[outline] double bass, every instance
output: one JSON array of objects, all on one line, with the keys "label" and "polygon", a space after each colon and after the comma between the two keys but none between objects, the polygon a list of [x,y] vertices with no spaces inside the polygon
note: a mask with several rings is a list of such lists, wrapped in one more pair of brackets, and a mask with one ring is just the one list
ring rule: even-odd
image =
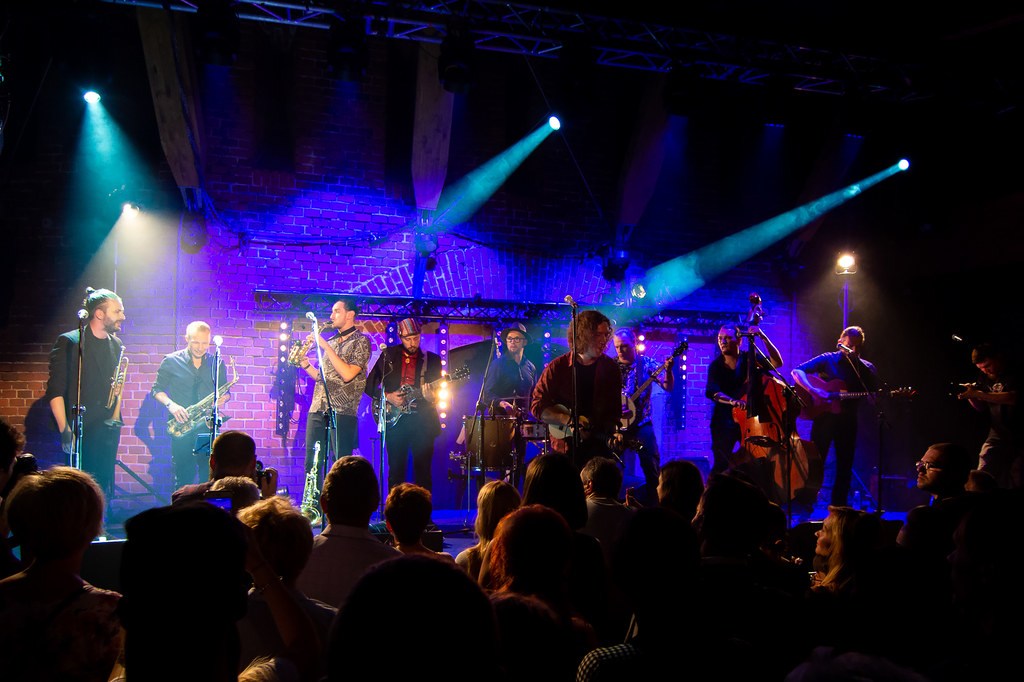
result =
[{"label": "double bass", "polygon": [[[740,449],[733,455],[730,467],[747,473],[762,489],[771,501],[781,504],[792,502],[812,507],[823,480],[823,466],[814,444],[799,437],[795,427],[800,408],[795,392],[780,378],[762,370],[758,362],[758,352],[752,335],[748,340],[747,361],[748,377],[746,394],[741,398],[746,407],[733,407],[733,418],[741,429]],[[750,293],[749,298],[751,306],[747,320],[748,328],[758,326],[764,316],[761,298],[757,293]]]}]

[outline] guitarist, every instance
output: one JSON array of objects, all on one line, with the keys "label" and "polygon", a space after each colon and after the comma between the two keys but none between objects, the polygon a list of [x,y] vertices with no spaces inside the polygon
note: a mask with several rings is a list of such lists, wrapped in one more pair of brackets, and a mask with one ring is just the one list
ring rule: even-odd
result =
[{"label": "guitarist", "polygon": [[571,323],[567,333],[568,342],[577,350],[574,358],[572,350],[552,360],[543,371],[533,391],[531,409],[534,415],[546,423],[558,427],[568,427],[571,422],[570,409],[573,404],[573,372],[577,371],[578,412],[580,416],[581,436],[579,451],[572,452],[572,437],[563,438],[551,437],[552,447],[556,452],[569,455],[574,465],[580,470],[593,455],[610,456],[608,441],[611,437],[621,442],[621,436],[615,433],[621,414],[621,374],[615,361],[604,353],[613,332],[611,322],[605,315],[595,310],[587,310],[578,314],[575,340]]},{"label": "guitarist", "polygon": [[[624,433],[624,440],[639,440],[643,446],[637,454],[645,479],[645,491],[654,496],[658,484],[660,464],[660,456],[652,422],[650,399],[654,382],[670,393],[674,385],[674,375],[670,366],[662,378],[656,378],[634,401],[635,418]],[[660,369],[661,365],[650,356],[636,356],[636,334],[629,328],[616,330],[613,342],[622,379],[624,395],[632,396],[643,383]]]},{"label": "guitarist", "polygon": [[[849,392],[868,392],[876,390],[878,382],[874,365],[859,357],[866,338],[863,329],[857,325],[844,329],[837,343],[839,350],[822,354],[799,365],[792,372],[792,377],[797,383],[818,398],[829,400],[829,393],[823,389],[813,386],[808,377],[809,373],[826,382],[841,379]],[[815,418],[812,423],[811,438],[823,460],[827,458],[829,448],[834,445],[836,461],[836,472],[831,495],[831,504],[835,506],[847,506],[857,435],[859,399],[840,400],[840,410],[838,414],[826,412]]]},{"label": "guitarist", "polygon": [[411,399],[401,388],[405,385],[422,392],[422,398],[416,399],[411,413],[401,417],[396,424],[388,427],[385,440],[388,456],[388,483],[389,489],[405,481],[408,458],[412,454],[414,483],[430,491],[432,483],[431,470],[435,440],[441,432],[440,420],[434,405],[434,396],[429,383],[441,379],[441,361],[438,355],[420,350],[421,326],[413,317],[399,322],[398,329],[401,345],[392,346],[383,350],[369,373],[365,393],[375,399],[380,399],[382,390],[386,401],[395,407],[405,407]]},{"label": "guitarist", "polygon": [[[211,342],[211,326],[203,321],[193,321],[187,325],[185,337],[188,347],[165,356],[158,369],[157,378],[151,390],[153,397],[180,423],[188,422],[188,408],[212,393],[214,389],[213,370],[214,356],[208,352]],[[193,453],[197,435],[210,433],[204,417],[195,429],[180,437],[171,437],[171,450],[176,489],[196,482],[199,463]],[[219,381],[221,387],[227,383],[227,368],[222,362]]]},{"label": "guitarist", "polygon": [[[709,364],[705,396],[715,403],[711,418],[712,451],[714,459],[710,474],[722,473],[727,469],[736,444],[740,442],[742,436],[740,428],[732,416],[733,407],[746,407],[743,397],[747,392],[747,352],[740,353],[740,328],[734,324],[721,326],[716,339],[721,354]],[[755,342],[757,338],[762,339],[767,350],[770,363],[776,369],[784,364],[781,354],[765,333],[755,326],[748,329],[749,343]]]}]

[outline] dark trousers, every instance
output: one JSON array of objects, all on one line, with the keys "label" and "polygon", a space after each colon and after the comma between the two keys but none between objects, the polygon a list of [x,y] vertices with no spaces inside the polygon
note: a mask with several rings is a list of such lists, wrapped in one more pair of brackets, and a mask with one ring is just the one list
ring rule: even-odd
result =
[{"label": "dark trousers", "polygon": [[388,428],[386,439],[388,458],[388,485],[389,489],[405,481],[410,452],[413,460],[413,483],[429,490],[433,487],[431,470],[434,451],[434,441],[436,436],[430,426],[416,414],[405,415],[396,425]]},{"label": "dark trousers", "polygon": [[818,450],[823,462],[827,461],[828,449],[834,445],[835,452],[836,470],[831,497],[831,504],[835,506],[845,506],[848,502],[857,435],[857,412],[835,414],[822,414],[813,421],[811,432],[811,438]]},{"label": "dark trousers", "polygon": [[645,480],[646,489],[649,494],[654,493],[658,485],[660,472],[660,454],[652,423],[648,422],[638,428],[635,432],[627,431],[625,437],[632,440],[638,440],[643,448],[636,452]]},{"label": "dark trousers", "polygon": [[[94,421],[86,420],[83,424],[83,432],[81,452],[81,469],[92,475],[109,500],[113,495],[115,462],[120,436],[120,429],[108,427],[103,420],[98,419]],[[98,407],[97,412],[101,411]]]},{"label": "dark trousers", "polygon": [[312,469],[316,442],[321,444],[317,466],[318,470],[318,481],[321,485],[328,467],[328,463],[332,463],[341,457],[351,455],[357,444],[357,431],[358,421],[356,416],[337,414],[337,445],[338,451],[330,457],[334,444],[328,444],[327,435],[328,418],[324,412],[310,412],[307,417],[306,428],[306,447],[305,470],[307,474]]},{"label": "dark trousers", "polygon": [[713,463],[710,474],[718,474],[724,472],[729,466],[730,458],[734,451],[736,445],[741,439],[741,431],[739,426],[734,420],[720,424],[712,422],[711,426]]},{"label": "dark trousers", "polygon": [[208,479],[208,451],[205,455],[197,457],[193,453],[195,447],[197,436],[209,432],[204,428],[196,430],[180,438],[176,437],[171,438],[172,461],[174,473],[176,489],[196,482],[198,473],[198,481],[204,481]]}]

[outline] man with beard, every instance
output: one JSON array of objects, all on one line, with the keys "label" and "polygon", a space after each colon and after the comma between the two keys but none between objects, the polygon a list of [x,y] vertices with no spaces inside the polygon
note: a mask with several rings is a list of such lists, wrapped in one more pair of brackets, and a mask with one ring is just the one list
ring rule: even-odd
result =
[{"label": "man with beard", "polygon": [[[578,450],[574,445],[571,434],[561,437],[552,433],[552,448],[559,453],[568,454],[574,465],[580,469],[594,456],[611,456],[610,439],[621,444],[621,436],[615,432],[621,417],[622,376],[616,361],[604,353],[612,334],[612,324],[606,316],[594,309],[578,314],[575,334],[571,325],[566,336],[575,349],[555,359],[544,369],[533,392],[531,410],[536,417],[549,424],[562,429],[572,425],[571,408],[575,403],[581,430]],[[576,395],[574,400],[573,373],[576,373]]]},{"label": "man with beard", "polygon": [[[742,398],[747,392],[746,382],[748,373],[746,353],[740,353],[740,331],[736,325],[723,325],[718,332],[717,343],[721,354],[709,364],[706,397],[715,403],[711,419],[712,450],[714,458],[711,474],[722,473],[729,465],[729,458],[741,437],[739,425],[733,420],[732,407],[747,407]],[[755,326],[749,330],[751,344],[759,337],[764,341],[771,366],[775,368],[782,366],[783,360],[778,350],[766,335]]]},{"label": "man with beard", "polygon": [[[81,371],[81,406],[84,410],[81,444],[81,468],[91,474],[109,498],[113,490],[115,460],[120,436],[120,429],[106,424],[113,416],[117,402],[108,407],[108,398],[124,345],[116,336],[126,318],[122,301],[116,293],[107,289],[89,289],[84,304],[86,320],[81,341],[82,364]],[[49,356],[49,377],[45,398],[49,405],[61,438],[62,449],[70,456],[74,445],[74,406],[78,398],[79,354],[80,332],[76,329],[58,336]]]}]

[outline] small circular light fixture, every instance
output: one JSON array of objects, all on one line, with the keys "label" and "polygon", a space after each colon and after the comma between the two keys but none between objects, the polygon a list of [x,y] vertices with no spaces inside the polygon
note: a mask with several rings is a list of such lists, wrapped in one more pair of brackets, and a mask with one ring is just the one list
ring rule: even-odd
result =
[{"label": "small circular light fixture", "polygon": [[122,207],[122,214],[125,218],[129,219],[133,219],[139,215],[140,209],[137,205],[129,202],[125,202]]},{"label": "small circular light fixture", "polygon": [[98,103],[101,99],[100,94],[94,91],[90,90],[83,94],[83,99],[89,104],[94,104]]},{"label": "small circular light fixture", "polygon": [[551,116],[548,120],[548,124],[551,129],[556,131],[560,129],[561,124],[559,118],[555,116]]},{"label": "small circular light fixture", "polygon": [[844,252],[837,257],[835,273],[841,275],[855,274],[857,271],[857,267],[855,254],[851,252]]},{"label": "small circular light fixture", "polygon": [[905,159],[901,159],[897,165],[900,171],[905,171],[909,169],[910,165],[909,160]]}]

